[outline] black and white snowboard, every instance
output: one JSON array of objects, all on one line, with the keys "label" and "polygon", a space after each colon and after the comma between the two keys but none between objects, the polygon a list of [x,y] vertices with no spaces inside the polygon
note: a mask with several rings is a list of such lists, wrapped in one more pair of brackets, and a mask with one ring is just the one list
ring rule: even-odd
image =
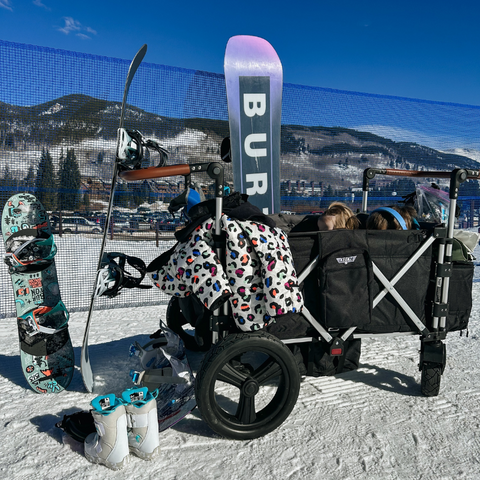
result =
[{"label": "black and white snowboard", "polygon": [[88,339],[94,304],[96,299],[97,285],[101,270],[103,257],[108,229],[107,227],[110,223],[110,218],[113,205],[113,201],[119,168],[118,160],[119,144],[122,142],[125,135],[124,125],[124,121],[126,102],[131,82],[147,51],[147,45],[145,44],[139,50],[132,61],[129,68],[125,84],[120,120],[117,139],[117,161],[115,161],[105,226],[101,247],[95,283],[91,298],[87,319],[82,348],[81,355],[81,371],[84,384],[88,392],[92,392],[94,385],[93,371],[91,366],[88,348]]},{"label": "black and white snowboard", "polygon": [[249,201],[267,214],[280,212],[280,156],[281,114],[283,75],[282,66],[277,54],[271,45],[264,39],[252,36],[234,36],[228,41],[225,54],[224,65],[229,118],[231,153],[233,168],[235,190],[249,195]]}]

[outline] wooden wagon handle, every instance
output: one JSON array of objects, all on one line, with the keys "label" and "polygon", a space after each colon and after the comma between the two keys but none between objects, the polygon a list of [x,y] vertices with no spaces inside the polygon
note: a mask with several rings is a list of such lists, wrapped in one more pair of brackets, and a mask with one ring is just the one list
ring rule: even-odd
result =
[{"label": "wooden wagon handle", "polygon": [[119,173],[119,176],[123,179],[127,181],[135,181],[140,180],[160,178],[173,176],[188,175],[192,172],[189,164],[182,164],[181,165],[177,165],[162,167],[150,167],[142,169],[132,170],[126,170]]},{"label": "wooden wagon handle", "polygon": [[451,178],[451,172],[449,171],[444,172],[434,171],[423,171],[392,169],[385,169],[383,174],[388,175],[398,176],[415,177],[424,177],[447,178]]}]

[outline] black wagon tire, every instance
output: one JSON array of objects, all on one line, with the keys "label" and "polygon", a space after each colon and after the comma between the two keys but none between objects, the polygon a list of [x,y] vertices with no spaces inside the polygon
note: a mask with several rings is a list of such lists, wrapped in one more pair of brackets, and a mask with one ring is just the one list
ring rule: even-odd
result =
[{"label": "black wagon tire", "polygon": [[421,373],[421,389],[422,395],[430,397],[439,395],[441,381],[442,371],[442,367],[437,365],[424,363]]},{"label": "black wagon tire", "polygon": [[277,338],[265,332],[230,334],[213,347],[205,356],[197,375],[195,387],[197,405],[203,418],[213,431],[226,438],[240,440],[253,439],[266,435],[281,425],[293,410],[298,397],[300,386],[300,374],[295,360],[290,350]]}]

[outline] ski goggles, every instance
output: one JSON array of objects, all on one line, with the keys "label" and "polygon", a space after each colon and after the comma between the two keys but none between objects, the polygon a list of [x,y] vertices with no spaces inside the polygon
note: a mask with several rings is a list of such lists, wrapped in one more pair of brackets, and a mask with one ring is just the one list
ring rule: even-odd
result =
[{"label": "ski goggles", "polygon": [[53,334],[63,329],[67,326],[69,318],[69,314],[63,302],[59,301],[54,307],[46,306],[42,306],[28,312],[18,317],[22,321],[23,321],[29,336],[32,336],[38,333]]},{"label": "ski goggles", "polygon": [[[7,265],[16,269],[32,265],[39,265],[49,263],[54,257],[57,252],[57,248],[54,242],[53,235],[49,235],[45,237],[32,237],[26,241],[20,236],[12,237],[7,240],[6,248],[7,252],[4,256],[4,261]],[[18,242],[21,244],[17,246]]]}]

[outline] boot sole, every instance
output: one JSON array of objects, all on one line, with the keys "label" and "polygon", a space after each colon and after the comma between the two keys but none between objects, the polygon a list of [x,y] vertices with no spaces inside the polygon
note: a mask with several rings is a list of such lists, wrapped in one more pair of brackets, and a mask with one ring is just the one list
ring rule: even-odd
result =
[{"label": "boot sole", "polygon": [[160,450],[160,446],[157,446],[151,453],[145,452],[141,450],[134,447],[130,447],[130,452],[134,454],[138,457],[142,459],[147,461],[151,460],[159,454]]},{"label": "boot sole", "polygon": [[121,462],[114,463],[110,462],[107,460],[97,457],[93,457],[87,453],[85,451],[85,456],[91,463],[104,465],[112,470],[119,470],[121,469],[130,462],[130,458],[128,454]]}]

